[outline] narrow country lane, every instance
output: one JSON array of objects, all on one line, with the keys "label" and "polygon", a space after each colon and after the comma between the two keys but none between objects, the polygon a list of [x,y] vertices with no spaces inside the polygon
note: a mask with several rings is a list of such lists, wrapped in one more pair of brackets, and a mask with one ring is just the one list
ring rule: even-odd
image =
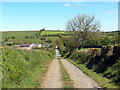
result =
[{"label": "narrow country lane", "polygon": [[76,88],[100,88],[100,86],[93,80],[79,69],[75,66],[66,60],[65,59],[61,59],[62,64],[63,64],[65,69],[66,69],[69,74],[72,81],[73,81],[75,89]]},{"label": "narrow country lane", "polygon": [[[45,80],[42,87],[45,88],[64,88],[63,85],[63,81],[61,79],[60,67],[59,62],[58,60],[62,60],[61,61],[64,67],[70,76],[71,79],[73,83],[75,88],[95,88],[93,89],[97,88],[101,88],[95,81],[88,76],[75,66],[66,60],[61,58],[60,57],[59,51],[60,50],[56,49],[56,58],[54,59],[49,67]],[[60,59],[58,59],[59,57]]]},{"label": "narrow country lane", "polygon": [[60,67],[57,57],[58,55],[59,57],[58,52],[56,49],[56,57],[52,62],[50,65],[47,73],[46,78],[44,82],[42,87],[45,88],[62,88],[63,85],[62,84],[60,71]]}]

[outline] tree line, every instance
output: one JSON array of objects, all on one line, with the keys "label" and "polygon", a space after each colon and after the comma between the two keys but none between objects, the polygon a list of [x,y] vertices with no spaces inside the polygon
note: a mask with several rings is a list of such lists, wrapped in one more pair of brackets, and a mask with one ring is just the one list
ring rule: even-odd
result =
[{"label": "tree line", "polygon": [[61,53],[65,54],[67,53],[71,54],[74,51],[82,48],[86,46],[90,47],[91,46],[102,46],[100,47],[107,45],[114,45],[118,43],[120,43],[119,39],[120,37],[120,35],[116,35],[116,37],[112,39],[108,38],[110,37],[106,35],[103,35],[102,31],[101,33],[101,25],[99,20],[98,22],[95,18],[95,16],[91,16],[85,14],[81,15],[78,15],[72,19],[68,20],[68,22],[66,24],[66,30],[68,35],[69,33],[69,37],[59,37],[59,39],[57,39],[53,42],[53,46],[58,45],[61,52]]}]

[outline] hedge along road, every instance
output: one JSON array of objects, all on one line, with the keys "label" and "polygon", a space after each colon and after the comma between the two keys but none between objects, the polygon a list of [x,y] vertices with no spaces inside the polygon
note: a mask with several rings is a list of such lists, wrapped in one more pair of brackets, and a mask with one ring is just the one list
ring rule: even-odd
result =
[{"label": "hedge along road", "polygon": [[63,85],[63,83],[61,79],[60,66],[58,62],[58,60],[62,60],[61,61],[64,67],[67,71],[70,77],[70,78],[73,82],[75,88],[101,88],[97,83],[84,73],[79,69],[69,62],[67,60],[63,59],[57,59],[60,57],[59,52],[59,51],[56,47],[56,58],[54,59],[49,67],[48,71],[46,75],[45,81],[43,82],[43,86],[41,87],[46,88],[64,88]]}]

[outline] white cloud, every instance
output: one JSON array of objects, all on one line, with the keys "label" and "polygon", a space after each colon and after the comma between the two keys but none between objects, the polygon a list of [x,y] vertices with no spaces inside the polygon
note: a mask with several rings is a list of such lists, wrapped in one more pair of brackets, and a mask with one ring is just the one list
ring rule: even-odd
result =
[{"label": "white cloud", "polygon": [[72,3],[72,5],[69,3],[65,3],[64,6],[66,7],[70,7],[81,6],[90,7],[94,7],[96,5],[90,4],[84,4],[80,2],[78,3]]},{"label": "white cloud", "polygon": [[65,3],[64,6],[66,7],[70,7],[70,4],[69,3]]},{"label": "white cloud", "polygon": [[88,4],[78,3],[78,6],[82,6],[89,7],[94,7],[96,5],[90,4]]}]

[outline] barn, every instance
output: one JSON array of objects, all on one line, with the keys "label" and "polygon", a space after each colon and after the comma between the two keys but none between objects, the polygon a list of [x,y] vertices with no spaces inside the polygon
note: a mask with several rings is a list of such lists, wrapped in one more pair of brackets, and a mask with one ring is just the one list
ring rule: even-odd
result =
[{"label": "barn", "polygon": [[31,49],[33,46],[33,44],[20,44],[20,48],[21,47],[25,49]]},{"label": "barn", "polygon": [[20,47],[23,49],[31,49],[35,47],[40,48],[42,45],[38,43],[33,43],[31,44],[20,44]]}]

